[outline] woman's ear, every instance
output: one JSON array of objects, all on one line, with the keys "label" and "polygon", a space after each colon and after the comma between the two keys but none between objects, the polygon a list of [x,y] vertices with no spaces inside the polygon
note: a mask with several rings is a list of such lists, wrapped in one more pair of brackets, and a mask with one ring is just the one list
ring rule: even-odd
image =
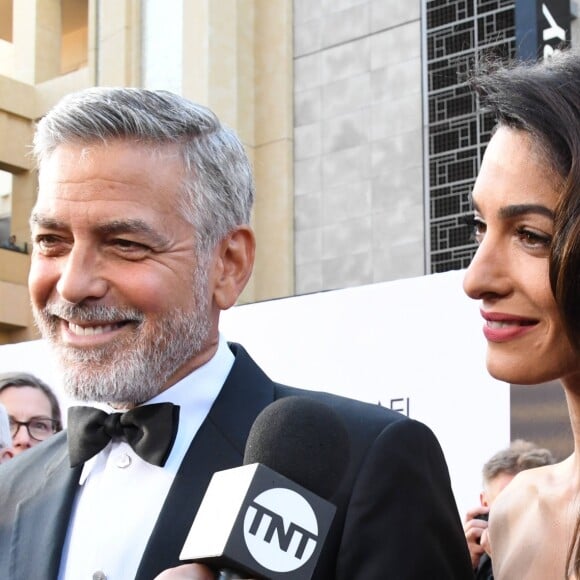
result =
[{"label": "woman's ear", "polygon": [[219,243],[214,257],[213,276],[213,298],[216,305],[220,310],[225,310],[233,306],[246,285],[251,275],[255,256],[255,236],[250,226],[239,226],[231,232]]}]

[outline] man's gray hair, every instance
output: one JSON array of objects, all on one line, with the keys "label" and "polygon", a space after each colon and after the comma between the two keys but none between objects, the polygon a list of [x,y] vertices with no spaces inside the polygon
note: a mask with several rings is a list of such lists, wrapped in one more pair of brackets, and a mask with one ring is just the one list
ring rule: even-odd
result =
[{"label": "man's gray hair", "polygon": [[532,442],[520,439],[512,441],[509,447],[498,452],[491,457],[484,465],[482,471],[484,485],[489,483],[501,474],[515,475],[520,472],[529,469],[554,464],[556,461],[552,454],[548,449],[539,447]]},{"label": "man's gray hair", "polygon": [[223,126],[211,110],[170,92],[131,88],[110,88],[99,87],[88,89],[66,96],[38,122],[33,144],[33,152],[41,171],[43,162],[61,145],[73,144],[88,145],[123,140],[160,149],[169,145],[177,146],[181,155],[185,171],[181,211],[196,230],[198,252],[207,253],[230,231],[239,225],[249,224],[254,196],[254,186],[250,164],[242,143],[233,131]]},{"label": "man's gray hair", "polygon": [[12,446],[12,440],[10,432],[9,421],[7,412],[5,407],[0,403],[0,450]]}]

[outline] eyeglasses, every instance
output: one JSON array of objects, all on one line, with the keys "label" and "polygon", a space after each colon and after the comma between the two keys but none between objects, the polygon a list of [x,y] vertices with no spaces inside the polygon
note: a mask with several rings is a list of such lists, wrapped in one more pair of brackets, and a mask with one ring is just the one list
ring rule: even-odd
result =
[{"label": "eyeglasses", "polygon": [[12,437],[15,437],[21,426],[25,426],[30,437],[38,441],[43,441],[55,433],[57,427],[58,421],[43,417],[34,417],[25,422],[18,421],[10,416],[9,418],[10,432]]}]

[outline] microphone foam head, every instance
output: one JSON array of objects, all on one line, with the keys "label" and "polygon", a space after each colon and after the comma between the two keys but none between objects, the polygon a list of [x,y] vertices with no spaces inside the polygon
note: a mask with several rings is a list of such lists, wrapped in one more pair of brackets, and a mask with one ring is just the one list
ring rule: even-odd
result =
[{"label": "microphone foam head", "polygon": [[250,431],[245,450],[244,464],[261,463],[321,497],[328,500],[337,488],[343,477],[349,461],[350,449],[349,437],[345,426],[339,415],[328,405],[307,397],[293,396],[279,399],[266,407],[257,417]]}]

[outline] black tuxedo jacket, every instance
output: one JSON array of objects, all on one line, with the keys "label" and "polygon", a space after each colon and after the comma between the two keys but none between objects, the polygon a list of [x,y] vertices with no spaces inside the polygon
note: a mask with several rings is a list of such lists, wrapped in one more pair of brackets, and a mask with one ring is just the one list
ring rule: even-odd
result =
[{"label": "black tuxedo jacket", "polygon": [[[443,454],[435,437],[426,426],[387,409],[324,393],[305,391],[271,382],[240,345],[230,344],[236,360],[222,390],[192,443],[176,476],[142,558],[136,579],[150,580],[163,570],[180,564],[178,556],[213,472],[242,465],[246,438],[255,419],[261,410],[276,399],[292,395],[313,397],[333,407],[342,417],[350,435],[351,455],[344,480],[330,500],[337,506],[337,512],[313,578],[320,580],[402,580],[409,579],[448,580],[473,578],[473,573]],[[0,466],[0,579],[5,580],[54,580],[57,576],[64,541],[81,468],[69,468],[65,431]]]}]

